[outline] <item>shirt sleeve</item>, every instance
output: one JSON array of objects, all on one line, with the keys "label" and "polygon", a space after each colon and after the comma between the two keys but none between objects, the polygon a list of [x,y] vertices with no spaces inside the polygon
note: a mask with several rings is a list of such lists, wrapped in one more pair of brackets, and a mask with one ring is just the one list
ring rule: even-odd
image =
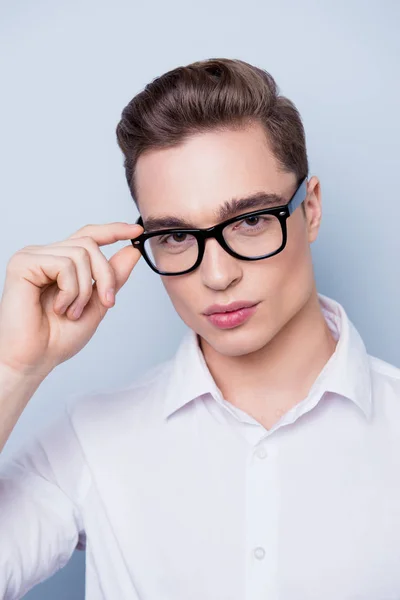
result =
[{"label": "shirt sleeve", "polygon": [[90,485],[89,473],[79,443],[72,426],[67,405],[62,415],[38,435],[34,437],[11,457],[0,462],[0,599],[5,600],[15,600],[20,598],[36,585],[48,578],[67,563],[75,548],[85,549],[85,536],[81,507]]}]

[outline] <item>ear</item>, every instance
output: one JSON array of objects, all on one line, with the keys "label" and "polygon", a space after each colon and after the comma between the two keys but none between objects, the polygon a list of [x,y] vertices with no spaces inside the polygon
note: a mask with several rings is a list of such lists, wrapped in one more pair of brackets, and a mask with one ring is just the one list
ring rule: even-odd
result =
[{"label": "ear", "polygon": [[307,195],[304,201],[305,212],[308,234],[308,240],[310,244],[315,241],[318,235],[319,230],[322,217],[321,192],[320,183],[318,177],[312,176],[307,185]]}]

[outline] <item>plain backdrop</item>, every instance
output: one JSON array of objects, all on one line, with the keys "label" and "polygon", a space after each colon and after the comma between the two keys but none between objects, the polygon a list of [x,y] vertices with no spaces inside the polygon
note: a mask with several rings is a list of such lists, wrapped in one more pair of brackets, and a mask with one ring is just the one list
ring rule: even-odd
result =
[{"label": "plain backdrop", "polygon": [[[319,237],[312,247],[318,290],[340,301],[364,339],[368,352],[400,367],[400,246],[399,149],[400,127],[399,44],[400,4],[395,0],[277,1],[147,2],[84,0],[2,0],[0,7],[0,265],[3,287],[6,264],[13,253],[25,245],[49,243],[63,239],[85,224],[136,220],[137,214],[125,180],[122,155],[116,143],[115,129],[124,105],[153,78],[177,66],[208,57],[240,58],[268,70],[275,78],[282,92],[294,101],[302,115],[307,135],[310,174],[320,177],[323,197],[323,219]],[[174,310],[158,276],[141,259],[93,338],[79,354],[53,371],[38,389],[15,428],[4,450],[5,458],[58,413],[69,394],[124,386],[147,368],[172,356],[186,328]],[[84,596],[84,552],[75,552],[68,566],[24,596],[30,600],[81,600]],[[101,248],[109,259],[125,242]]]}]

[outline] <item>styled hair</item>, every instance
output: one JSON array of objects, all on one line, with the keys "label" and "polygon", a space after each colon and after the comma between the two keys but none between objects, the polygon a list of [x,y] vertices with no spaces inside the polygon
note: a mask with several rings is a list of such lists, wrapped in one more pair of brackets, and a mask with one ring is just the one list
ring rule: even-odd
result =
[{"label": "styled hair", "polygon": [[283,171],[296,174],[298,184],[309,174],[304,129],[301,117],[293,102],[279,93],[279,89],[273,77],[266,71],[241,60],[224,58],[210,58],[173,69],[155,78],[123,108],[116,132],[118,144],[124,155],[124,164],[126,179],[132,196],[138,208],[137,188],[135,178],[135,166],[140,155],[147,151],[177,146],[196,133],[219,130],[243,129],[255,123],[263,125],[269,146]]}]

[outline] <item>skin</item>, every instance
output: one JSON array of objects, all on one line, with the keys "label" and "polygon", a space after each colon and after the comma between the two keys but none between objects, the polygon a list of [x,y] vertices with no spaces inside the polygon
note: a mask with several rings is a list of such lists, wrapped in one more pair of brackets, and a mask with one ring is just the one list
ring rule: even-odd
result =
[{"label": "skin", "polygon": [[[238,260],[225,252],[215,239],[207,240],[203,262],[194,272],[180,276],[162,278],[163,284],[177,312],[187,326],[196,332],[208,367],[224,398],[253,417],[268,430],[291,407],[305,398],[318,375],[335,350],[336,345],[320,309],[315,282],[310,245],[317,237],[321,220],[321,193],[319,179],[313,175],[308,183],[305,205],[306,215],[298,208],[287,220],[288,240],[285,249],[274,257],[252,262]],[[138,158],[136,174],[139,208],[145,224],[148,216],[178,215],[190,220],[199,227],[208,227],[216,224],[212,219],[213,211],[231,197],[239,197],[261,190],[278,193],[289,200],[297,187],[295,175],[282,169],[273,154],[260,124],[254,124],[239,131],[216,131],[193,135],[178,147],[149,151]],[[202,313],[212,303],[226,304],[236,300],[248,300],[260,303],[252,317],[244,323],[231,329],[222,330],[212,325]]]}]

